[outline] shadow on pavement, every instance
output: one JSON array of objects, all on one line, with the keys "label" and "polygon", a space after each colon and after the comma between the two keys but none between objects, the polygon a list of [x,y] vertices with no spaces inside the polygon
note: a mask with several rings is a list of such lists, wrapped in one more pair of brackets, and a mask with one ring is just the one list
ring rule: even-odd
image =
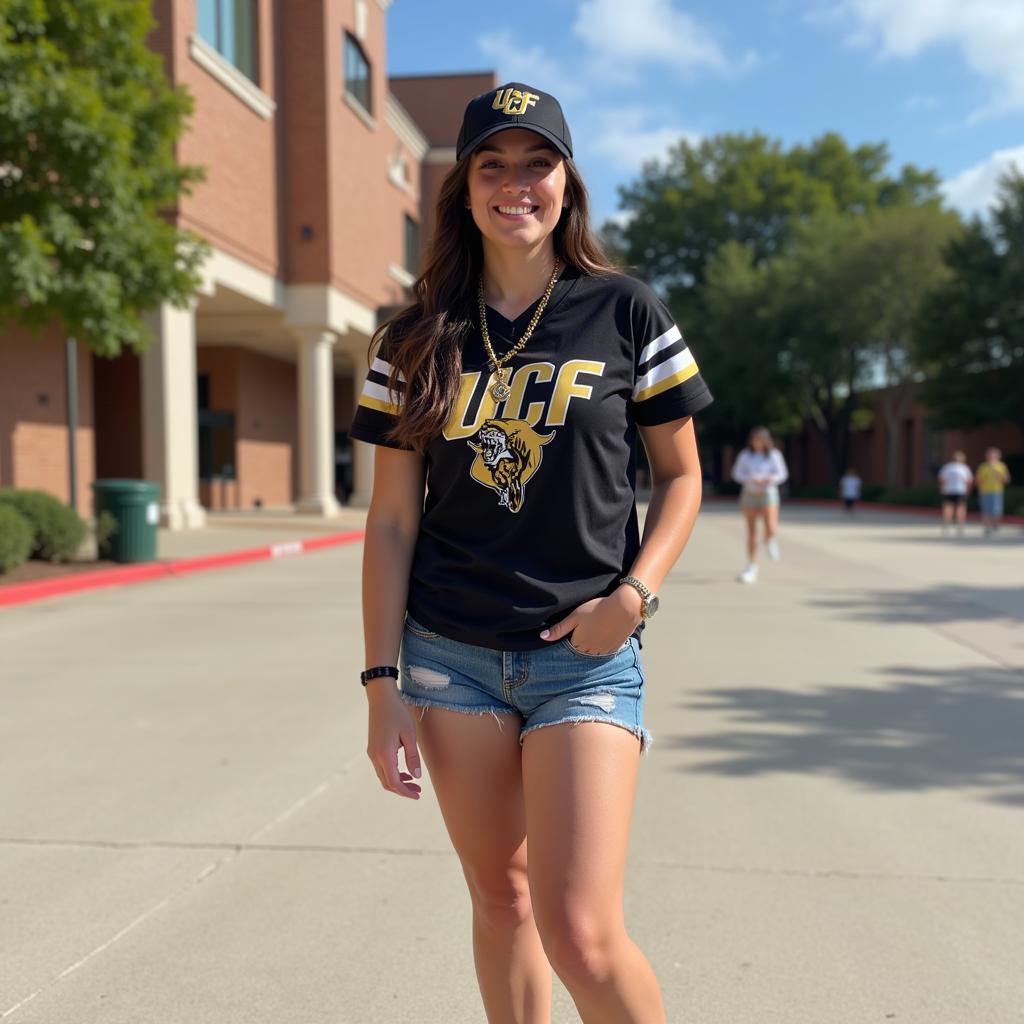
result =
[{"label": "shadow on pavement", "polygon": [[817,608],[831,609],[844,613],[844,617],[855,621],[913,623],[938,623],[967,620],[990,621],[999,616],[1024,622],[1024,586],[993,587],[952,584],[905,590],[851,590],[848,597],[838,597],[833,594],[816,598],[809,602]]},{"label": "shadow on pavement", "polygon": [[715,758],[686,764],[679,769],[743,778],[773,772],[813,773],[842,779],[869,789],[920,791],[954,787],[978,789],[990,801],[1024,805],[1024,673],[996,667],[931,670],[900,666],[878,670],[885,678],[885,688],[829,686],[810,693],[762,688],[704,690],[683,706],[690,712],[709,712],[732,719],[734,726],[710,735],[664,737],[664,745],[696,754],[713,754]]}]

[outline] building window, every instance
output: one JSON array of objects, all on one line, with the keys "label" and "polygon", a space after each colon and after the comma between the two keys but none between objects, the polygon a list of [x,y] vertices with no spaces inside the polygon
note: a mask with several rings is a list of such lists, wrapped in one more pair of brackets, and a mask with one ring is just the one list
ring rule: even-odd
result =
[{"label": "building window", "polygon": [[198,444],[199,479],[205,483],[217,479],[235,479],[236,472],[235,465],[236,437],[234,412],[226,410],[220,411],[210,409],[210,374],[199,374],[197,378]]},{"label": "building window", "polygon": [[252,82],[258,84],[258,63],[256,22],[257,18],[257,0],[198,0],[198,34]]},{"label": "building window", "polygon": [[352,34],[345,33],[344,52],[345,93],[360,105],[366,113],[372,115],[370,65],[360,44]]},{"label": "building window", "polygon": [[420,244],[420,227],[418,222],[409,216],[405,214],[405,269],[413,274],[419,274]]}]

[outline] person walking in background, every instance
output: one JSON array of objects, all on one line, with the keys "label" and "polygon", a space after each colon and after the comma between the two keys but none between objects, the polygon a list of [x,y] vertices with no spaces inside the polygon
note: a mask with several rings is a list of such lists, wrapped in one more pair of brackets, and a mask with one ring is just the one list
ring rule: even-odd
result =
[{"label": "person walking in background", "polygon": [[[587,191],[573,163],[570,133],[556,98],[514,82],[475,98],[466,109],[453,167],[441,186],[431,252],[410,304],[376,332],[378,346],[350,434],[377,447],[363,559],[363,606],[369,722],[367,751],[382,788],[412,800],[420,795],[420,749],[469,890],[474,958],[487,1021],[497,1024],[550,1024],[553,967],[586,1023],[665,1024],[665,1011],[654,969],[626,931],[622,904],[630,820],[641,755],[650,738],[643,724],[644,673],[638,632],[658,609],[657,590],[687,542],[700,504],[701,473],[692,415],[713,400],[679,329],[652,289],[612,267],[589,225]],[[647,450],[653,492],[641,540],[636,507],[634,455],[638,434]],[[450,968],[451,952],[437,947],[437,971]],[[402,972],[401,960],[381,949],[389,970]]]},{"label": "person walking in background", "polygon": [[941,467],[938,474],[938,480],[942,499],[943,535],[955,524],[958,535],[963,535],[967,509],[967,498],[973,482],[973,475],[966,463],[966,457],[963,451],[955,451],[951,460]]},{"label": "person walking in background", "polygon": [[755,583],[758,577],[757,550],[758,545],[757,526],[759,519],[764,523],[765,545],[771,560],[778,561],[781,557],[777,536],[780,502],[778,486],[788,480],[788,470],[783,455],[774,445],[770,432],[764,427],[756,427],[750,433],[747,447],[740,452],[732,467],[732,479],[741,485],[740,505],[746,522],[748,562],[737,581],[744,583]]},{"label": "person walking in background", "polygon": [[1001,459],[1001,451],[996,447],[991,447],[986,450],[984,462],[978,467],[975,477],[979,495],[979,502],[985,535],[997,531],[1003,512],[1004,490],[1010,482],[1010,474],[1006,465]]},{"label": "person walking in background", "polygon": [[840,479],[839,486],[840,497],[847,512],[853,512],[857,501],[861,498],[862,480],[853,468],[848,468],[844,476]]}]

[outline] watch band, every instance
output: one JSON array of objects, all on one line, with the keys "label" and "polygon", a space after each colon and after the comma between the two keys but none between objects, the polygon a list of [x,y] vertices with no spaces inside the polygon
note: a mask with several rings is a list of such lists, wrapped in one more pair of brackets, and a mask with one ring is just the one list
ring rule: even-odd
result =
[{"label": "watch band", "polygon": [[629,585],[638,591],[644,600],[648,600],[653,596],[653,592],[640,580],[633,576],[628,575],[623,577],[619,581],[620,585],[624,583]]},{"label": "watch band", "polygon": [[621,578],[619,583],[631,586],[639,593],[642,599],[641,613],[644,620],[650,619],[657,611],[659,606],[659,598],[642,581],[630,574]]},{"label": "watch band", "polygon": [[360,679],[363,686],[367,686],[368,682],[376,678],[386,677],[390,677],[397,680],[399,676],[398,668],[394,666],[377,666],[366,670],[360,673]]}]

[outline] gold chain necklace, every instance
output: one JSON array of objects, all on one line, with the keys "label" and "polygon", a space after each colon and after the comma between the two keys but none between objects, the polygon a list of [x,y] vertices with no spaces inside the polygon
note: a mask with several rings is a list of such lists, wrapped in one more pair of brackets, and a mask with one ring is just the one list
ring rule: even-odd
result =
[{"label": "gold chain necklace", "polygon": [[505,365],[525,347],[533,333],[544,311],[552,293],[560,268],[559,261],[556,257],[553,271],[543,296],[525,332],[509,351],[499,358],[496,354],[491,343],[487,322],[483,275],[481,274],[478,287],[478,302],[483,342],[489,361],[488,366],[494,379],[490,386],[490,392],[496,401],[501,402],[508,398],[511,393],[509,382],[511,367]]}]

